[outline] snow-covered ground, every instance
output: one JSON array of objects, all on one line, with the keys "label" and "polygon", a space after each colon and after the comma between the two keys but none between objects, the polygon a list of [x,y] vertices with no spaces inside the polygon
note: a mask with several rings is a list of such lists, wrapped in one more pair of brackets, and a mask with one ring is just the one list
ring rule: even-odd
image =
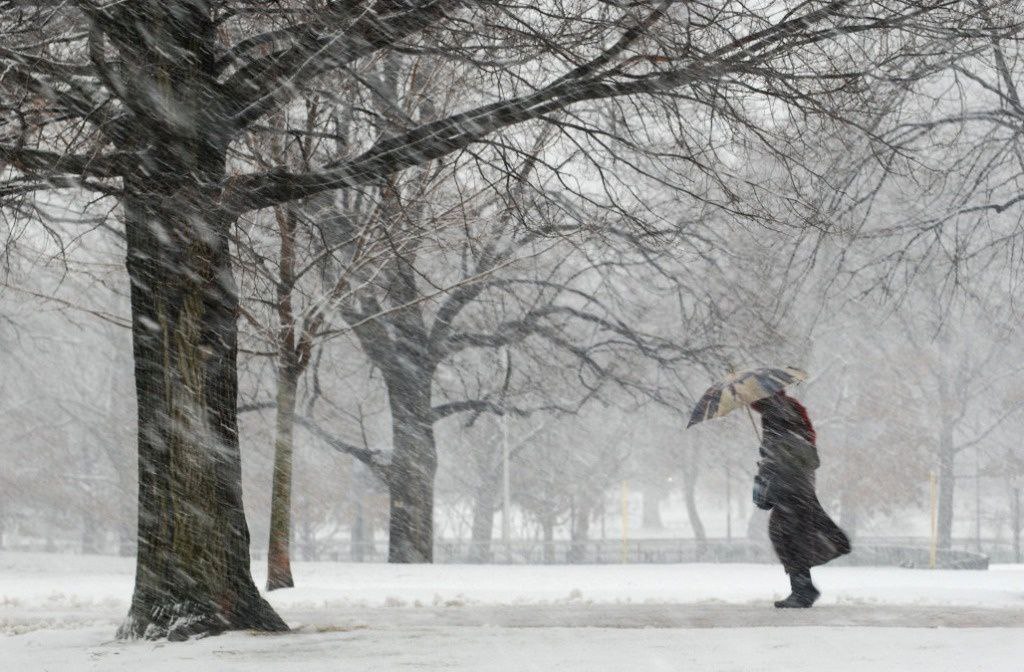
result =
[{"label": "snow-covered ground", "polygon": [[997,566],[986,572],[827,567],[814,571],[824,597],[813,610],[779,612],[769,603],[789,591],[781,568],[766,565],[428,566],[295,563],[296,589],[271,592],[269,599],[295,630],[285,636],[236,633],[182,644],[113,641],[114,628],[127,609],[133,576],[132,561],[111,557],[0,553],[0,670],[38,670],[290,670],[494,670],[578,672],[600,670],[784,670],[1024,671],[1024,566]]}]

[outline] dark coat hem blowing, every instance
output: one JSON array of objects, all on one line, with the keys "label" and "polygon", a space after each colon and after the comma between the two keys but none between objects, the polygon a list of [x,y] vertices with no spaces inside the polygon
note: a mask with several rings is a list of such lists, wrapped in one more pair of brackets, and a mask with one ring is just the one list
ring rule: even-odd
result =
[{"label": "dark coat hem blowing", "polygon": [[771,509],[768,531],[774,549],[787,573],[795,574],[826,563],[851,551],[851,545],[847,536],[823,509],[815,493],[815,471],[820,465],[817,449],[806,437],[815,437],[805,413],[801,414],[795,402],[784,396],[779,396],[761,405],[763,434],[755,490],[759,506]]}]

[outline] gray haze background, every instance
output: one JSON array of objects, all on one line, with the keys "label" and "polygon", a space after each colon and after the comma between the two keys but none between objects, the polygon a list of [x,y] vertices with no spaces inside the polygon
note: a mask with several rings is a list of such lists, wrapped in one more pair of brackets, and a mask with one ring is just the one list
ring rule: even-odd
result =
[{"label": "gray haze background", "polygon": [[[939,544],[1019,560],[1022,407],[1020,308],[1021,109],[1014,84],[1024,72],[1017,30],[983,43],[926,12],[916,32],[894,19],[892,30],[802,54],[815,82],[865,56],[874,64],[867,84],[751,93],[738,73],[720,98],[715,84],[677,100],[658,87],[622,102],[594,99],[494,133],[377,181],[243,208],[230,227],[232,267],[239,292],[241,447],[246,511],[255,558],[266,554],[283,353],[302,362],[297,378],[291,537],[295,558],[379,559],[387,541],[388,493],[376,476],[387,466],[399,429],[432,425],[440,459],[434,499],[435,546],[475,539],[438,559],[489,560],[487,541],[502,536],[503,449],[509,449],[510,538],[535,542],[571,540],[569,559],[586,560],[586,540],[666,537],[703,539],[764,534],[748,498],[757,440],[744,413],[684,431],[690,407],[705,387],[734,367],[792,364],[811,373],[797,391],[820,433],[820,499],[854,538],[928,536],[932,473],[940,480]],[[135,398],[122,214],[116,202],[55,183],[4,218],[8,267],[0,297],[0,447],[0,543],[3,547],[93,553],[134,553],[137,488]],[[230,170],[260,170],[260,179],[336,165],[384,137],[501,97],[539,89],[564,70],[555,43],[589,20],[589,8],[557,4],[564,22],[526,13],[532,51],[506,38],[520,27],[502,14],[483,51],[494,67],[398,51],[359,60],[341,75],[324,70],[245,130],[222,159]],[[674,81],[657,55],[686,49],[694,17],[657,5],[646,41],[607,76]],[[703,48],[711,54],[733,30],[763,28],[771,4],[710,25]],[[138,94],[163,119],[187,118],[195,101],[156,88]],[[395,416],[397,392],[424,386],[434,414],[408,422]],[[610,13],[574,46],[583,55],[637,17]],[[993,26],[1019,7],[994,2],[984,10],[955,10],[966,27]],[[432,375],[420,381],[423,324],[441,326]],[[462,55],[462,25],[423,39]],[[881,9],[867,2],[865,13],[915,13],[913,3]],[[323,141],[310,154],[301,129]],[[63,129],[39,141],[61,146]],[[4,176],[19,186],[16,168],[4,166]],[[471,137],[477,119],[454,130]],[[314,324],[308,344],[298,331]]]}]

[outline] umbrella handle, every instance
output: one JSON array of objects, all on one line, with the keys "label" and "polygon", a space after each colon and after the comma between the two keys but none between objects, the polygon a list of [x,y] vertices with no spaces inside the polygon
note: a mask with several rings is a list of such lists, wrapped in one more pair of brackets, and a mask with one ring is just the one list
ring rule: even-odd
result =
[{"label": "umbrella handle", "polygon": [[760,444],[761,436],[759,431],[755,420],[749,406],[745,406],[748,416],[752,424],[754,431]]}]

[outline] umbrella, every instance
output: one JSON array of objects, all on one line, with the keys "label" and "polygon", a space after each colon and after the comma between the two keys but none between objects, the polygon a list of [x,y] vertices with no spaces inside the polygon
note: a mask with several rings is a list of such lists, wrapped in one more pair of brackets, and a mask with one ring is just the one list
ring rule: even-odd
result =
[{"label": "umbrella", "polygon": [[721,417],[741,406],[746,406],[777,393],[787,386],[804,380],[808,376],[804,371],[791,367],[782,368],[758,368],[732,373],[723,380],[711,386],[702,396],[694,408],[687,428],[704,420]]}]

